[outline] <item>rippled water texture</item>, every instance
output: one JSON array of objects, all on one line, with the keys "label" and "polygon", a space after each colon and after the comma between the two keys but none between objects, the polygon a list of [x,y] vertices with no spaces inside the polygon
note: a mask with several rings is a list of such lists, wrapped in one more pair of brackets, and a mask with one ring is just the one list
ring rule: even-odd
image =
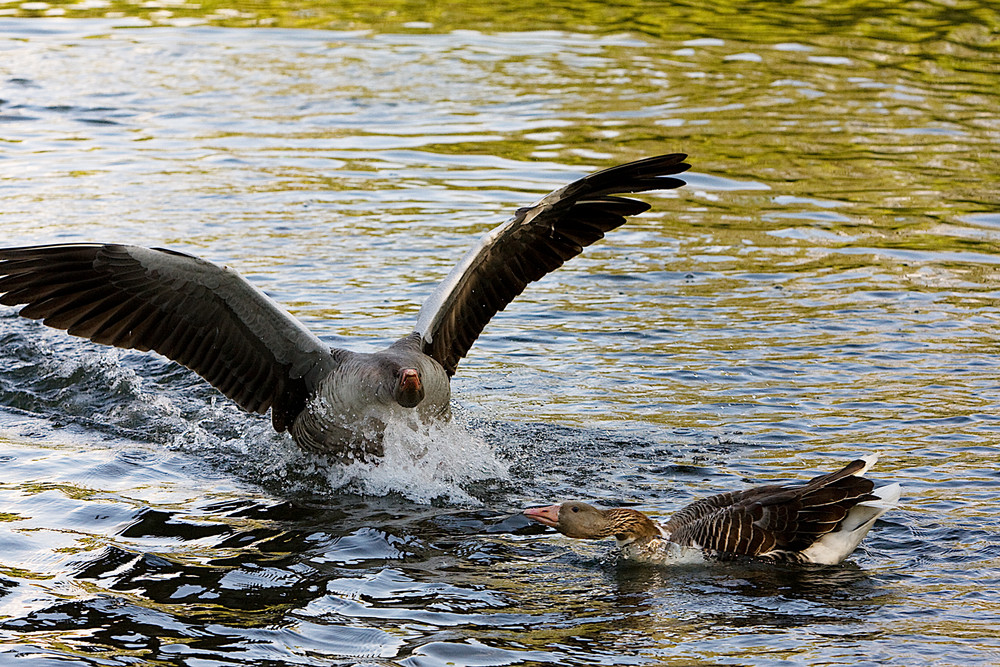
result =
[{"label": "rippled water texture", "polygon": [[[340,468],[301,453],[265,419],[243,413],[186,371],[155,356],[99,348],[0,310],[0,663],[42,665],[285,665],[1000,664],[1000,472],[1000,278],[1000,15],[994,3],[670,5],[471,6],[466,11],[290,4],[270,16],[264,8],[87,2],[0,4],[0,230],[3,245],[98,240],[177,248],[236,267],[333,344],[369,350],[409,331],[420,303],[473,239],[521,205],[593,169],[657,153],[690,152],[693,171],[683,190],[648,196],[654,208],[528,291],[492,322],[454,378],[456,424],[423,434],[397,433],[383,466]],[[847,565],[817,569],[736,565],[659,569],[620,562],[609,544],[572,542],[516,516],[525,505],[574,498],[634,506],[661,517],[697,497],[757,482],[805,478],[873,449],[884,454],[873,476],[904,484],[903,504],[881,520]]]}]

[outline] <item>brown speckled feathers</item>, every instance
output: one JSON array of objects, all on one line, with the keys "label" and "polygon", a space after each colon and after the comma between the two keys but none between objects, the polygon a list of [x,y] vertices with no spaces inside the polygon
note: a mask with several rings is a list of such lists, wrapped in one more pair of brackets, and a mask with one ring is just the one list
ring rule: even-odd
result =
[{"label": "brown speckled feathers", "polygon": [[814,478],[805,484],[767,485],[736,492],[724,493],[695,502],[674,515],[664,526],[672,541],[686,545],[697,545],[717,552],[754,556],[770,552],[797,552],[805,549],[822,536],[834,530],[857,503],[879,499],[870,493],[874,487],[873,481],[854,475],[865,468],[865,461],[855,460],[839,471]]}]

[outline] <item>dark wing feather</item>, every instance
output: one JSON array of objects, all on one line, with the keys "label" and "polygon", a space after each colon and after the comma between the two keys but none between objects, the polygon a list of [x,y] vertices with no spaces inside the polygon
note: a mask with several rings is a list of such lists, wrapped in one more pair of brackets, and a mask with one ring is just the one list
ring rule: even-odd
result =
[{"label": "dark wing feather", "polygon": [[744,491],[724,493],[697,501],[678,512],[664,526],[672,541],[689,545],[695,544],[720,553],[748,556],[758,556],[772,551],[796,553],[807,548],[824,535],[834,530],[857,503],[878,499],[870,493],[874,487],[873,481],[854,475],[865,467],[865,461],[855,460],[837,472],[820,476],[801,484],[758,486]]},{"label": "dark wing feather", "polygon": [[303,325],[234,271],[189,255],[167,250],[108,244],[69,244],[0,249],[0,303],[13,306],[26,303],[19,314],[102,344],[147,351],[151,349],[190,368],[244,408],[261,414],[271,408],[275,429],[284,430],[303,407],[316,382],[335,367],[330,350]]},{"label": "dark wing feather", "polygon": [[416,330],[422,337],[424,352],[438,361],[450,376],[492,317],[520,294],[527,285],[557,268],[610,231],[624,224],[627,217],[646,211],[650,206],[643,202],[613,195],[676,188],[684,185],[684,181],[669,176],[687,171],[686,154],[673,154],[644,159],[594,173],[551,193],[533,206],[519,209],[511,219],[488,233],[463,258],[426,301],[419,314]]}]

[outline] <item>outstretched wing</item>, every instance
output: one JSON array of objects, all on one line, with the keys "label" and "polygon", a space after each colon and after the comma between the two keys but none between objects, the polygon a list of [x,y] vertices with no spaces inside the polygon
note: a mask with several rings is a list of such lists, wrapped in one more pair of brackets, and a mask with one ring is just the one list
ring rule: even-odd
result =
[{"label": "outstretched wing", "polygon": [[777,551],[777,557],[786,552],[797,553],[836,528],[857,503],[879,499],[871,493],[875,483],[857,475],[867,468],[867,461],[859,459],[850,463],[839,471],[815,478],[803,484],[770,485],[716,495],[691,504],[673,516],[664,526],[672,541],[704,548],[723,553],[758,557]]},{"label": "outstretched wing", "polygon": [[330,349],[287,312],[234,271],[176,251],[110,244],[67,244],[0,249],[0,303],[7,305],[26,304],[19,314],[97,343],[146,351],[153,350],[191,369],[244,408],[261,414],[272,408],[272,422],[278,431],[284,430],[304,406],[314,384],[335,367]]},{"label": "outstretched wing", "polygon": [[649,204],[613,195],[676,188],[684,185],[685,181],[669,176],[687,171],[686,154],[671,154],[636,161],[594,173],[551,193],[533,206],[519,209],[511,219],[486,234],[462,259],[425,302],[419,314],[416,330],[422,337],[424,352],[438,361],[451,375],[491,318],[521,293],[527,285],[552,271],[612,230],[624,224],[627,217],[648,210]]}]

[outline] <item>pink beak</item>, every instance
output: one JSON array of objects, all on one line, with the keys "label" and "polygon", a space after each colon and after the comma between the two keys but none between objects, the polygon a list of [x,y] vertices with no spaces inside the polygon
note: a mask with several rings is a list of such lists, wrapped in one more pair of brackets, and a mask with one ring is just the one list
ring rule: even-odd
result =
[{"label": "pink beak", "polygon": [[560,505],[552,505],[552,506],[532,508],[525,509],[523,514],[544,525],[551,527],[555,527],[558,525]]},{"label": "pink beak", "polygon": [[418,373],[416,369],[401,369],[398,384],[398,390],[396,394],[396,400],[402,407],[412,408],[419,404],[424,398],[424,390]]},{"label": "pink beak", "polygon": [[418,372],[414,369],[406,369],[401,372],[400,386],[406,391],[417,391],[421,389],[421,384]]}]

